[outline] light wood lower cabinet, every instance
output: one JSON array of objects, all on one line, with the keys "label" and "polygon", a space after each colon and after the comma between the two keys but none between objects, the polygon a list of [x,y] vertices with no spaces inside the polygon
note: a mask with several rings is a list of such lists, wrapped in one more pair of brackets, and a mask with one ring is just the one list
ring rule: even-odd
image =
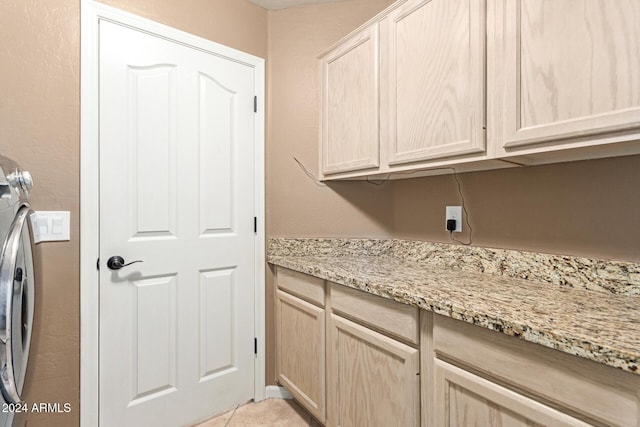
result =
[{"label": "light wood lower cabinet", "polygon": [[276,335],[277,369],[276,367],[278,381],[315,417],[321,422],[325,422],[325,310],[278,289],[276,300],[276,313],[277,331]]},{"label": "light wood lower cabinet", "polygon": [[430,421],[422,425],[447,426],[518,426],[522,425],[565,426],[603,425],[640,427],[640,380],[639,376],[497,332],[439,315],[433,315],[432,343],[421,346],[423,369],[432,370],[432,379],[421,390],[432,398],[425,400],[432,408]]},{"label": "light wood lower cabinet", "polygon": [[435,364],[435,388],[436,418],[435,425],[446,427],[471,426],[508,426],[512,427],[539,426],[588,426],[588,424],[485,379],[455,366],[436,359]]},{"label": "light wood lower cabinet", "polygon": [[331,401],[328,417],[328,426],[354,427],[367,426],[371,427],[406,426],[419,426],[419,363],[418,350],[372,330],[336,315],[331,314],[331,341],[329,383],[329,393]]},{"label": "light wood lower cabinet", "polygon": [[286,269],[278,268],[276,299],[276,371],[278,381],[318,420],[330,427],[445,426],[576,426],[595,425],[640,427],[640,376],[460,321],[373,295]]},{"label": "light wood lower cabinet", "polygon": [[353,427],[419,426],[420,421],[420,362],[418,346],[418,309],[410,306],[282,268],[276,269],[276,373],[278,382],[318,420],[330,426]]}]

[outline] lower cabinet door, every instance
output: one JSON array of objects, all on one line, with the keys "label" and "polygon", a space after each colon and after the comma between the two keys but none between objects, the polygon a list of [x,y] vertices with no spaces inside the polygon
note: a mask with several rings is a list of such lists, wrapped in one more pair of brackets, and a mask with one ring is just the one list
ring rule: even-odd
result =
[{"label": "lower cabinet door", "polygon": [[276,308],[276,367],[278,381],[315,417],[321,422],[325,423],[325,310],[282,291],[278,289]]},{"label": "lower cabinet door", "polygon": [[538,402],[441,360],[435,360],[435,426],[508,426],[513,427],[528,426],[587,426],[591,425]]},{"label": "lower cabinet door", "polygon": [[420,417],[419,398],[419,357],[418,350],[332,313],[330,336],[332,349],[328,352],[329,372],[329,402],[327,420],[328,426],[355,427],[378,427],[400,426],[405,427],[418,426]]}]

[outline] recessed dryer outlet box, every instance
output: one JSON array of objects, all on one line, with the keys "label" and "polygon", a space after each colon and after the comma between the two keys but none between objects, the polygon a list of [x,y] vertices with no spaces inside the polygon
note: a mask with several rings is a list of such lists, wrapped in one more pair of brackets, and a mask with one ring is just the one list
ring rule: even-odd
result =
[{"label": "recessed dryer outlet box", "polygon": [[462,232],[462,206],[446,206],[445,230],[447,230],[446,226],[447,220],[456,220],[456,228],[452,231],[457,232]]}]

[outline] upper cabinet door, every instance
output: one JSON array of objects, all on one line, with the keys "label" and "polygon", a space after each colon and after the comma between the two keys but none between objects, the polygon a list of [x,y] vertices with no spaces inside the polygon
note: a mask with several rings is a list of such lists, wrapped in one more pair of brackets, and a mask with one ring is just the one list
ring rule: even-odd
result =
[{"label": "upper cabinet door", "polygon": [[484,0],[409,0],[402,6],[392,11],[382,24],[381,33],[383,39],[381,82],[383,100],[381,104],[383,137],[388,143],[388,159],[389,165],[485,152],[485,69],[486,39],[485,35],[486,9]]},{"label": "upper cabinet door", "polygon": [[598,1],[580,0],[503,0],[500,6],[503,10],[505,27],[501,29],[504,46],[504,91],[502,111],[503,133],[501,144],[506,150],[530,148],[535,144],[556,145],[587,137],[592,141],[607,137],[608,141],[627,139],[640,130],[640,2],[635,0]]},{"label": "upper cabinet door", "polygon": [[323,81],[322,86],[322,170],[324,174],[330,174],[379,167],[379,161],[379,51],[378,24],[376,23],[358,33],[322,58],[321,64]]}]

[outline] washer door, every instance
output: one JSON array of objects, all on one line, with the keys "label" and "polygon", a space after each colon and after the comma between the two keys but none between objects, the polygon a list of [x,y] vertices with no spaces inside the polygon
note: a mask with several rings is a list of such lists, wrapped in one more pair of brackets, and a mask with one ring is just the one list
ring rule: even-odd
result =
[{"label": "washer door", "polygon": [[33,321],[34,283],[33,264],[28,224],[28,217],[33,212],[27,204],[20,207],[11,225],[2,249],[0,260],[0,390],[6,402],[11,403],[19,403],[21,399],[20,395],[24,380],[30,343],[32,319]]}]

